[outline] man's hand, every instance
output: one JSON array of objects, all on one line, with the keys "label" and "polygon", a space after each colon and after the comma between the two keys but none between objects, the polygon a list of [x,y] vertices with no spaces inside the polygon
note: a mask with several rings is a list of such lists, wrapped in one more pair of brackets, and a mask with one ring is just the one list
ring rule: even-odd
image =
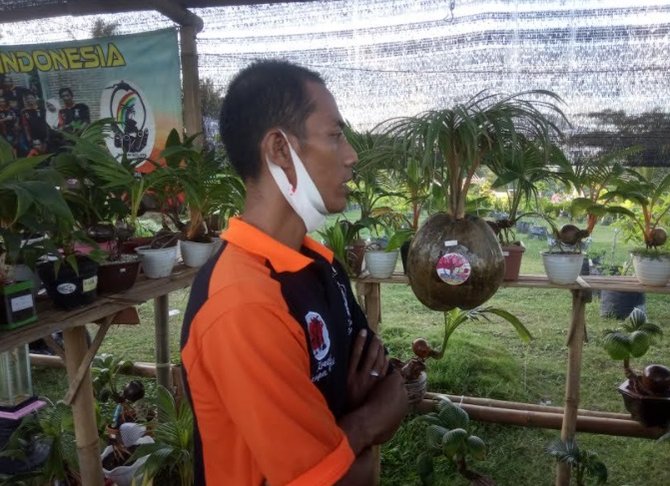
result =
[{"label": "man's hand", "polygon": [[359,407],[364,401],[373,387],[385,377],[388,370],[389,364],[384,347],[381,341],[376,335],[372,337],[366,351],[365,344],[367,339],[368,331],[364,329],[359,332],[354,342],[349,367],[347,381],[348,407],[350,411]]}]

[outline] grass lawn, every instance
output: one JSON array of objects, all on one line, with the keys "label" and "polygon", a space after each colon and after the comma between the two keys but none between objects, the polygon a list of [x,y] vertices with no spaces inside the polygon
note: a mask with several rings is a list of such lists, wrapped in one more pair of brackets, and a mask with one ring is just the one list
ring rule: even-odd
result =
[{"label": "grass lawn", "polygon": [[[534,340],[526,346],[517,337],[510,325],[502,322],[467,324],[454,333],[444,360],[429,363],[430,390],[450,393],[561,406],[563,401],[567,351],[565,344],[570,317],[571,297],[568,291],[556,289],[501,289],[489,303],[515,313],[533,333]],[[485,440],[489,448],[487,460],[473,464],[475,469],[492,477],[501,485],[550,485],[554,484],[555,462],[543,452],[547,444],[560,436],[558,431],[476,423],[473,432]],[[596,452],[609,469],[609,484],[637,486],[670,485],[670,443],[657,444],[652,440],[624,438],[578,433],[579,446]],[[580,407],[624,413],[623,403],[615,388],[624,378],[619,363],[611,361],[600,345],[603,330],[617,326],[616,321],[599,318],[598,299],[586,307],[588,340],[584,348]],[[408,358],[412,339],[422,336],[437,344],[441,334],[442,314],[425,309],[416,299],[408,286],[382,284],[382,335],[393,355]],[[423,426],[410,419],[382,450],[382,485],[419,485],[414,463],[425,444]],[[142,324],[137,326],[112,327],[100,351],[119,354],[136,361],[152,361],[154,357],[154,335],[152,303],[141,305]],[[33,369],[36,393],[60,399],[66,389],[65,371]],[[170,308],[176,311],[170,319],[172,360],[177,363],[179,334],[188,290],[170,294]],[[660,325],[670,335],[670,297],[650,294],[646,296],[649,320]],[[544,273],[539,253],[547,244],[533,240],[528,242],[521,273]],[[670,364],[667,337],[632,365],[638,368],[652,362]],[[592,248],[610,251],[613,234],[611,227],[597,227]],[[438,484],[467,485],[442,462],[437,470]],[[619,243],[616,254],[621,263],[625,258],[626,249]]]}]

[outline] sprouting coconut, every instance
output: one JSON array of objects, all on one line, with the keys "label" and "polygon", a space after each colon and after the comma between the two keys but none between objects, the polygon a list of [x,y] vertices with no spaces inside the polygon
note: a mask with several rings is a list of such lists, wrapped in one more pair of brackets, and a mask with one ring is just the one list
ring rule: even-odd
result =
[{"label": "sprouting coconut", "polygon": [[432,215],[416,233],[409,250],[408,261],[408,275],[411,286],[418,299],[430,309],[444,311],[455,308],[472,309],[482,304],[494,294],[504,277],[504,261],[501,248],[492,229],[479,217],[466,214],[467,193],[479,168],[509,150],[509,142],[522,135],[549,146],[552,137],[560,135],[560,131],[548,114],[565,119],[557,104],[561,100],[551,92],[535,90],[505,97],[481,93],[466,102],[449,109],[428,112],[412,117],[387,121],[386,131],[408,156],[417,157],[432,174],[435,186],[442,189],[445,199],[446,212]]}]

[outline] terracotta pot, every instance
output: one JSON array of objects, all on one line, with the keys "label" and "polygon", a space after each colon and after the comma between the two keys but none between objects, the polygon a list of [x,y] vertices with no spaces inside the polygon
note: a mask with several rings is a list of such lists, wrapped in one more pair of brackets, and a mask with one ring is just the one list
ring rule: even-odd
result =
[{"label": "terracotta pot", "polygon": [[505,281],[517,281],[519,276],[522,256],[525,251],[525,247],[518,245],[503,246],[502,248],[503,255],[505,263],[505,271],[503,279]]},{"label": "terracotta pot", "polygon": [[630,412],[633,419],[648,427],[661,427],[666,428],[670,423],[670,397],[651,396],[641,395],[629,389],[629,380],[625,380],[618,388],[619,393],[622,395],[626,409]]},{"label": "terracotta pot", "polygon": [[345,248],[346,254],[347,263],[349,270],[353,276],[358,276],[362,271],[363,264],[365,253],[366,246],[364,241],[358,241],[350,245]]}]

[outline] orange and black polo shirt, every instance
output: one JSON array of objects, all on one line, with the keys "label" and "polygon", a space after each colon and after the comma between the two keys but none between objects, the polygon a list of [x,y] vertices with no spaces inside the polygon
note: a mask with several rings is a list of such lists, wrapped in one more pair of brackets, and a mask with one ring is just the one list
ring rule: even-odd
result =
[{"label": "orange and black polo shirt", "polygon": [[335,422],[347,411],[346,380],[351,344],[360,329],[367,328],[366,318],[355,300],[345,271],[326,247],[306,237],[299,252],[284,245],[238,218],[233,218],[223,237],[224,242],[218,255],[202,268],[194,280],[182,330],[182,357],[189,398],[196,414],[196,485],[220,486],[273,485],[316,486],[333,484],[345,474],[355,458],[345,435]]}]

